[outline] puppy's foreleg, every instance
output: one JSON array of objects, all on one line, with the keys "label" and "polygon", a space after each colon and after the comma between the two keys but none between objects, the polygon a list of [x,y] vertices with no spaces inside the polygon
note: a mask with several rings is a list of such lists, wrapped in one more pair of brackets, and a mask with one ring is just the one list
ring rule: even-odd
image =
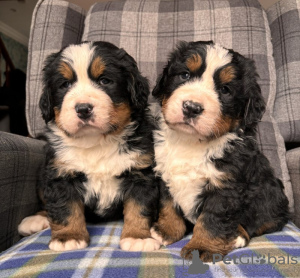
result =
[{"label": "puppy's foreleg", "polygon": [[130,177],[124,182],[132,184],[127,184],[128,190],[125,194],[123,215],[124,213],[124,224],[121,236],[120,244],[121,250],[132,251],[152,251],[160,248],[160,243],[151,237],[150,228],[156,215],[158,206],[158,190],[152,179],[145,177],[142,172],[137,173],[132,173]]},{"label": "puppy's foreleg", "polygon": [[85,248],[89,243],[89,235],[86,226],[84,211],[84,206],[81,194],[79,190],[81,184],[75,177],[73,180],[64,178],[57,178],[55,179],[51,179],[45,182],[44,186],[41,193],[45,204],[45,208],[47,212],[51,230],[51,239],[49,243],[49,247],[51,250],[58,251],[72,250]]},{"label": "puppy's foreleg", "polygon": [[185,222],[183,218],[174,207],[174,202],[169,190],[166,186],[163,180],[160,180],[159,191],[160,189],[160,197],[159,216],[157,221],[151,229],[151,236],[159,241],[161,244],[166,246],[182,239],[186,231],[186,226]]},{"label": "puppy's foreleg", "polygon": [[86,224],[84,214],[84,204],[80,201],[73,201],[73,202],[66,204],[67,208],[62,208],[62,211],[68,211],[68,216],[63,220],[56,216],[52,213],[50,218],[51,236],[51,240],[49,243],[49,249],[56,251],[62,251],[80,249],[87,247],[89,243],[89,236],[88,232],[86,228]]}]

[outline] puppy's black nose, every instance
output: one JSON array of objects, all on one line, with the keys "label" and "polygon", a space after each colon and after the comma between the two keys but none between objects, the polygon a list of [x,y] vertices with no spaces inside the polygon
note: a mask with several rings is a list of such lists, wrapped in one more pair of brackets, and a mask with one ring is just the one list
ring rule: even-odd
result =
[{"label": "puppy's black nose", "polygon": [[182,107],[183,105],[183,113],[186,117],[190,118],[194,118],[198,116],[204,111],[203,107],[199,103],[188,100],[189,101],[184,101]]},{"label": "puppy's black nose", "polygon": [[82,104],[77,104],[75,107],[76,113],[77,111],[77,116],[81,119],[85,120],[91,117],[92,113],[93,107],[91,104],[85,103],[80,103]]}]

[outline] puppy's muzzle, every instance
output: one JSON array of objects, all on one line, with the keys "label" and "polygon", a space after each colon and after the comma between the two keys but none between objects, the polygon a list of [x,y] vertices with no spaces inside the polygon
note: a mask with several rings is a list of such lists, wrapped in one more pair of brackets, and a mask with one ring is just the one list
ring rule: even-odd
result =
[{"label": "puppy's muzzle", "polygon": [[77,104],[75,107],[76,112],[78,117],[83,120],[87,120],[88,119],[92,116],[93,112],[93,106],[91,104],[87,103],[80,103],[82,104]]},{"label": "puppy's muzzle", "polygon": [[194,118],[200,115],[204,111],[203,107],[199,103],[189,100],[187,101],[183,101],[182,108],[184,116],[186,116],[188,118]]}]

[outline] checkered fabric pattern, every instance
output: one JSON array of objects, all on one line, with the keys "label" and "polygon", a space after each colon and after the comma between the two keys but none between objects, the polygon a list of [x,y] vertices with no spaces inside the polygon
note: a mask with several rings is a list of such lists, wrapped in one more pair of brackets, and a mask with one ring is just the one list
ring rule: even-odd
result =
[{"label": "checkered fabric pattern", "polygon": [[268,10],[267,13],[270,25],[276,69],[277,81],[277,91],[274,108],[274,116],[279,125],[280,131],[286,142],[300,142],[300,57],[300,52],[299,48],[300,44],[300,0],[282,0],[277,3]]},{"label": "checkered fabric pattern", "polygon": [[291,179],[294,197],[295,200],[297,200],[297,205],[295,205],[294,220],[295,224],[299,227],[300,227],[300,207],[299,203],[300,197],[300,148],[295,148],[297,149],[290,150],[288,151],[286,156],[287,160],[287,163]]},{"label": "checkered fabric pattern", "polygon": [[18,225],[24,217],[34,214],[38,209],[38,201],[36,189],[39,176],[40,168],[45,158],[44,157],[43,147],[44,143],[37,140],[2,132],[0,132],[0,207],[0,221],[1,225],[0,232],[0,251],[5,250],[13,244],[20,240],[17,230]]},{"label": "checkered fabric pattern", "polygon": [[[124,49],[135,58],[141,71],[149,80],[152,88],[166,61],[169,53],[175,46],[179,40],[193,41],[202,40],[213,40],[228,48],[232,48],[244,55],[255,60],[260,79],[259,83],[268,107],[263,119],[259,126],[258,142],[262,150],[271,162],[277,176],[283,180],[286,194],[289,198],[291,210],[293,210],[294,202],[289,175],[286,163],[284,142],[277,125],[272,115],[276,90],[276,76],[268,21],[265,13],[257,0],[224,0],[220,1],[206,0],[178,0],[174,1],[164,0],[132,0],[97,3],[91,7],[85,18],[85,13],[79,8],[66,2],[58,0],[40,0],[35,9],[32,22],[29,51],[29,58],[27,88],[27,118],[30,133],[34,136],[43,131],[44,125],[38,106],[38,102],[42,91],[41,72],[44,59],[49,54],[70,43],[88,40],[103,40],[111,42]],[[84,30],[81,38],[83,25]]]},{"label": "checkered fabric pattern", "polygon": [[[207,265],[203,274],[192,275],[188,272],[191,267],[192,261],[185,261],[180,256],[180,250],[190,239],[191,235],[186,236],[183,240],[153,252],[124,252],[119,247],[119,241],[122,228],[122,222],[111,222],[95,226],[88,226],[88,230],[91,236],[91,242],[90,246],[82,250],[63,252],[55,252],[48,249],[48,243],[50,239],[50,229],[27,238],[0,255],[0,277],[22,278],[27,277],[46,278],[57,277],[80,277],[89,278],[94,277],[121,278],[145,277],[154,278],[177,277],[215,277],[219,278],[226,277],[299,277],[300,267],[300,230],[290,223],[280,232],[266,235],[252,239],[249,245],[245,248],[238,249],[230,253],[230,261]],[[200,263],[195,261],[195,265]]]},{"label": "checkered fabric pattern", "polygon": [[226,1],[180,0],[175,1],[155,0],[126,0],[128,1],[96,3],[89,11],[86,18],[83,36],[83,40],[105,40],[125,49],[131,55],[135,58],[142,73],[149,79],[152,88],[155,84],[156,78],[162,71],[163,67],[166,63],[168,55],[180,40],[192,41],[203,40],[212,40],[237,51],[246,56],[255,60],[258,73],[260,77],[259,82],[268,107],[263,119],[259,126],[258,141],[262,150],[271,162],[277,176],[283,180],[291,209],[293,209],[293,196],[291,188],[290,179],[286,164],[284,143],[272,114],[276,90],[276,76],[268,21],[265,13],[257,0],[247,0],[243,1],[235,0]]},{"label": "checkered fabric pattern", "polygon": [[39,0],[34,10],[32,18],[28,50],[27,80],[26,89],[26,110],[27,124],[29,132],[33,137],[35,137],[44,131],[45,124],[41,116],[41,112],[38,105],[39,99],[42,92],[42,69],[44,65],[44,60],[49,54],[60,51],[64,47],[73,43],[79,43],[81,40],[86,12],[81,8],[73,4],[66,1],[46,0]]}]

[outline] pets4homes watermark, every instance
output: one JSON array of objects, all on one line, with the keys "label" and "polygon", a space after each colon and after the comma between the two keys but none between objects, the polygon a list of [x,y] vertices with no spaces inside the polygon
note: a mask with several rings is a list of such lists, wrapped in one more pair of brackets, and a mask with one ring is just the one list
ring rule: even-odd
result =
[{"label": "pets4homes watermark", "polygon": [[183,260],[183,270],[186,275],[191,274],[203,274],[208,271],[210,266],[222,261],[226,265],[234,264],[237,265],[241,265],[241,264],[245,265],[256,264],[254,265],[271,264],[269,265],[277,264],[294,265],[299,263],[299,258],[295,256],[292,256],[288,254],[285,256],[275,256],[269,253],[265,255],[259,255],[254,253],[250,254],[241,254],[237,255],[223,256],[219,254],[213,254],[212,261],[210,264],[203,263],[203,262],[199,257],[199,250],[192,250],[192,260]]}]

